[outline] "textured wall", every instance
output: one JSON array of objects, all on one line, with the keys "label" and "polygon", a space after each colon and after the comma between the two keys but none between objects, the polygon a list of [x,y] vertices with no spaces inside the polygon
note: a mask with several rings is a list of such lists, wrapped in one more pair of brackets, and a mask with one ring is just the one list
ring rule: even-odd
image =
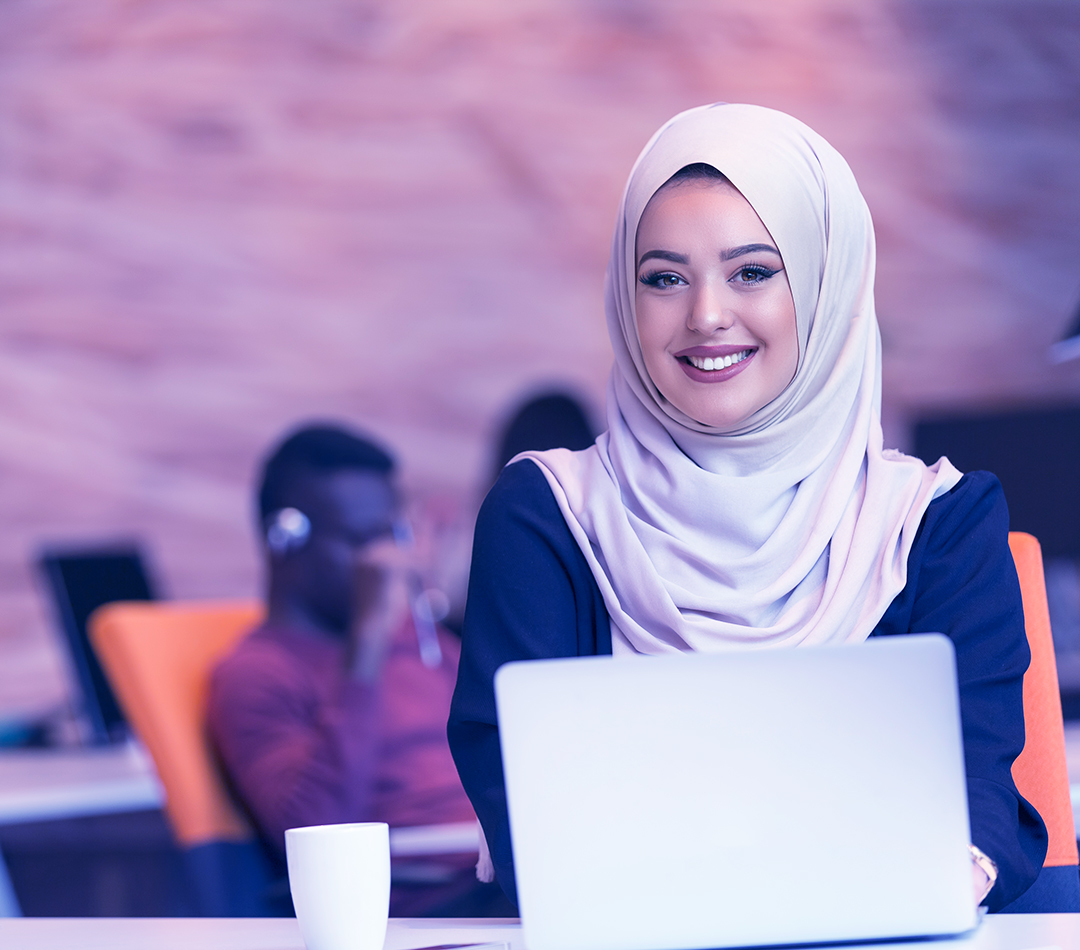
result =
[{"label": "textured wall", "polygon": [[39,541],[134,534],[146,538],[169,593],[182,597],[251,594],[257,578],[247,519],[247,487],[257,454],[287,424],[310,415],[341,416],[367,426],[399,446],[413,490],[443,510],[467,509],[486,460],[485,443],[507,401],[541,380],[567,380],[600,404],[609,358],[599,295],[612,215],[628,167],[649,134],[675,110],[718,99],[753,101],[794,112],[829,137],[851,160],[877,219],[888,428],[901,441],[904,420],[922,407],[1072,398],[1080,382],[1074,367],[1047,367],[1043,352],[1068,321],[1080,289],[1080,9],[1069,0],[906,0],[727,0],[37,0],[0,2],[0,518],[0,710],[42,707],[64,694],[63,671],[26,563]]}]

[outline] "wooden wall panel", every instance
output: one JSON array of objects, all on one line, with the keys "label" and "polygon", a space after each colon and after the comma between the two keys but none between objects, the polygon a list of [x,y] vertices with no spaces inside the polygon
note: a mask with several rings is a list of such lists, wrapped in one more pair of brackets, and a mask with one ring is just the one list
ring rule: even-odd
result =
[{"label": "wooden wall panel", "polygon": [[468,511],[487,459],[486,441],[508,401],[542,381],[565,381],[600,405],[609,361],[600,289],[613,214],[625,174],[645,138],[675,110],[718,99],[754,101],[792,111],[830,137],[857,169],[878,223],[889,432],[902,442],[905,417],[927,405],[1072,397],[1077,371],[1045,368],[1042,354],[1076,306],[1080,183],[1076,103],[1078,14],[1068,0],[1034,0],[1025,18],[1008,2],[798,0],[307,0],[6,0],[0,7],[0,592],[0,711],[39,708],[64,694],[62,668],[26,564],[40,542],[130,534],[145,538],[168,592],[185,598],[253,593],[257,574],[248,522],[248,486],[258,453],[287,425],[309,416],[340,417],[367,427],[398,446],[413,493],[451,514]]}]

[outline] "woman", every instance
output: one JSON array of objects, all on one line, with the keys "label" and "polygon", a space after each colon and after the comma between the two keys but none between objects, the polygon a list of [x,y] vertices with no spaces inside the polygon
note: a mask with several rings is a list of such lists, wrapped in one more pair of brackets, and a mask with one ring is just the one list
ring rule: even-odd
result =
[{"label": "woman", "polygon": [[719,104],[679,114],[654,135],[631,172],[616,225],[606,285],[607,318],[615,357],[608,398],[608,430],[586,451],[526,453],[506,467],[478,516],[463,649],[449,730],[458,770],[486,832],[498,880],[512,898],[514,881],[492,686],[494,671],[505,661],[541,657],[777,647],[863,641],[869,636],[944,631],[957,652],[977,895],[996,911],[1020,895],[1036,877],[1046,850],[1046,829],[1013,784],[1009,767],[1023,746],[1022,677],[1029,661],[1019,589],[1007,543],[1008,514],[998,480],[984,472],[961,476],[944,458],[932,466],[883,448],[880,421],[880,345],[873,300],[875,249],[870,214],[844,159],[817,134],[789,116],[756,106]]}]

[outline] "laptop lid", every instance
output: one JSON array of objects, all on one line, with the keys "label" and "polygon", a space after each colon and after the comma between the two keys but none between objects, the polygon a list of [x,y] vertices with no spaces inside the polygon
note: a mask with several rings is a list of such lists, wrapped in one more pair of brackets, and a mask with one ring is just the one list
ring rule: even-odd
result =
[{"label": "laptop lid", "polygon": [[496,674],[495,684],[519,902],[529,950],[667,950],[892,938],[957,933],[975,925],[964,765],[952,643],[938,634],[873,639],[857,646],[628,658],[591,657],[506,664]]}]

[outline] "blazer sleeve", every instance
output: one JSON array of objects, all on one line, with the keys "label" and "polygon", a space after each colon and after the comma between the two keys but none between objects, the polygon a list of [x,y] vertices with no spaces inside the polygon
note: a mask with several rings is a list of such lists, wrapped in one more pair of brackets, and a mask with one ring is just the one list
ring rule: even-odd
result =
[{"label": "blazer sleeve", "polygon": [[991,912],[1000,909],[1024,892],[1037,877],[1047,850],[1047,833],[1038,812],[1019,793],[1011,775],[1011,764],[1024,747],[1023,676],[1030,662],[1019,583],[1008,544],[1009,514],[998,478],[984,471],[965,475],[952,491],[931,503],[909,555],[907,586],[889,608],[874,634],[941,632],[951,638],[956,652],[972,841],[998,864],[999,877],[985,902]]},{"label": "blazer sleeve", "polygon": [[462,637],[462,652],[448,726],[449,742],[462,782],[484,830],[498,881],[506,894],[516,905],[516,890],[493,685],[494,672],[507,661],[611,653],[609,618],[586,562],[569,531],[540,469],[525,459],[506,468],[484,502],[478,515]]}]

